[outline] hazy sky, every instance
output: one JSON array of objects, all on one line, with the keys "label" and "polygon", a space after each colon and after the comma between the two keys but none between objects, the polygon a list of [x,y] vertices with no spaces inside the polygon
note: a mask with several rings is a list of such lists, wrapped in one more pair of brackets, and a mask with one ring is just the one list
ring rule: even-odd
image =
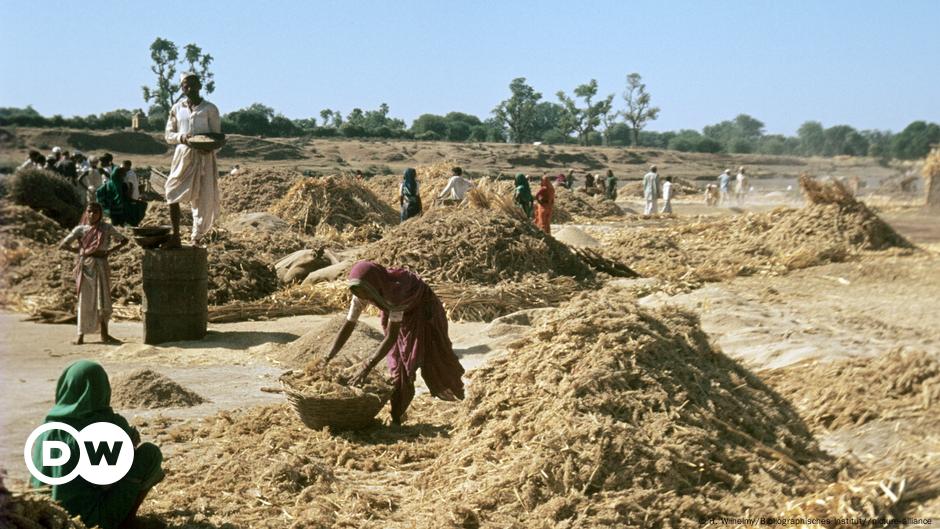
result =
[{"label": "hazy sky", "polygon": [[530,1],[354,1],[100,2],[0,0],[4,50],[0,57],[0,106],[34,106],[41,114],[85,115],[120,108],[144,107],[140,86],[153,84],[148,45],[159,35],[182,46],[193,41],[215,57],[216,92],[208,97],[225,113],[259,101],[292,118],[317,117],[321,109],[372,109],[387,101],[392,115],[410,121],[422,113],[466,112],[485,117],[507,95],[510,79],[524,76],[548,100],[557,101],[555,93],[596,78],[602,94],[622,94],[626,73],[640,72],[662,114],[650,130],[696,129],[746,112],[765,122],[768,132],[792,134],[806,120],[898,131],[916,118],[940,122],[940,0],[870,1]]}]

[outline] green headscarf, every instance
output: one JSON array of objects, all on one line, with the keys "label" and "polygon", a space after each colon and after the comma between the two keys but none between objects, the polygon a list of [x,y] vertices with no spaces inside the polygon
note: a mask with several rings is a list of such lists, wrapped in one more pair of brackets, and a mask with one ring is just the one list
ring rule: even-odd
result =
[{"label": "green headscarf", "polygon": [[515,177],[515,185],[516,199],[521,203],[527,202],[529,203],[533,202],[533,198],[528,180],[523,173],[518,173]]},{"label": "green headscarf", "polygon": [[[110,422],[126,430],[132,440],[140,439],[138,434],[121,415],[114,413],[110,405],[111,389],[107,374],[100,364],[87,360],[80,360],[67,367],[58,380],[56,387],[55,403],[46,416],[44,422],[62,422],[78,430],[97,422]],[[51,430],[41,435],[34,444],[32,456],[35,466],[48,476],[59,477],[68,474],[77,463],[79,448],[75,439],[65,431]],[[67,464],[59,467],[43,467],[41,449],[43,440],[61,441],[68,445],[73,456]],[[61,500],[62,491],[68,485],[53,487],[53,498]],[[37,487],[43,486],[38,480],[32,479],[31,483]]]}]

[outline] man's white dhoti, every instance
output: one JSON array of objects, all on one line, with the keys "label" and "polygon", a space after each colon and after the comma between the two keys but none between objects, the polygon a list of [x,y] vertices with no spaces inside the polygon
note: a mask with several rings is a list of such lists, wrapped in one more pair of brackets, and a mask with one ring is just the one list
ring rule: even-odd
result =
[{"label": "man's white dhoti", "polygon": [[182,144],[180,140],[188,134],[220,133],[221,129],[219,112],[216,106],[204,100],[191,109],[185,100],[172,107],[166,128],[166,142],[176,145],[169,176],[165,184],[166,201],[169,205],[188,201],[192,207],[193,227],[191,238],[195,242],[210,230],[219,212],[219,196],[217,180],[218,172],[215,151],[202,151]]}]

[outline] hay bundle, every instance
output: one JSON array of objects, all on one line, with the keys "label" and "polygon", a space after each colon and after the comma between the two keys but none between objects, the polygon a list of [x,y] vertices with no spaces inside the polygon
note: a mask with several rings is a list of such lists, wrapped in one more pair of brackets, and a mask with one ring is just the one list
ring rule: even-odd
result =
[{"label": "hay bundle", "polygon": [[272,207],[272,212],[289,223],[293,228],[303,233],[333,240],[337,239],[354,241],[373,240],[380,238],[385,228],[398,222],[399,218],[396,212],[366,187],[354,179],[343,177],[326,177],[299,181],[293,185],[284,197]]},{"label": "hay bundle", "polygon": [[83,211],[83,201],[76,187],[59,175],[50,171],[34,169],[29,169],[16,172],[10,180],[8,187],[8,196],[14,203],[32,208],[57,222],[62,227],[70,229],[78,223]]},{"label": "hay bundle", "polygon": [[806,173],[802,173],[799,178],[799,183],[803,195],[810,204],[834,204],[842,206],[850,206],[857,203],[853,193],[843,181],[835,179],[823,182],[811,177]]},{"label": "hay bundle", "polygon": [[738,515],[744,512],[767,512],[781,498],[809,492],[816,479],[830,479],[834,472],[793,409],[745,369],[711,347],[693,315],[674,310],[642,311],[615,288],[581,296],[549,315],[505,356],[495,358],[471,373],[470,393],[457,420],[450,445],[420,479],[429,512],[449,506],[453,526],[524,527],[609,527],[617,526],[698,527],[701,519],[721,514]]},{"label": "hay bundle", "polygon": [[547,274],[553,277],[562,275],[585,279],[593,276],[593,272],[565,246],[539,230],[530,221],[488,210],[469,211],[452,208],[438,208],[393,229],[383,239],[364,248],[360,256],[386,266],[409,268],[430,283],[456,282],[460,283],[493,284],[508,280],[518,280],[529,274]]},{"label": "hay bundle", "polygon": [[913,414],[927,413],[940,407],[940,363],[934,357],[923,352],[908,352],[898,349],[877,358],[854,359],[829,362],[810,361],[764,372],[761,377],[777,391],[792,401],[810,426],[821,429],[836,429],[848,426],[857,426],[879,419],[894,419]]},{"label": "hay bundle", "polygon": [[924,178],[924,185],[926,197],[926,203],[927,207],[933,210],[940,210],[940,146],[933,149],[926,159],[922,171]]}]

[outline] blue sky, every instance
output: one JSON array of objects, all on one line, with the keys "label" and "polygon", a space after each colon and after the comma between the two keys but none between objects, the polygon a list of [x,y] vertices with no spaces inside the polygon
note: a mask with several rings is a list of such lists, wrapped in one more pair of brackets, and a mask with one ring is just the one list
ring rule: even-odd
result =
[{"label": "blue sky", "polygon": [[696,129],[746,112],[765,122],[768,132],[792,134],[804,120],[897,131],[916,118],[940,122],[940,1],[596,1],[341,1],[223,2],[163,0],[159,2],[0,1],[5,52],[0,55],[0,106],[33,106],[43,114],[78,115],[143,106],[140,86],[153,83],[148,45],[159,35],[182,45],[194,41],[215,57],[216,92],[209,97],[224,113],[259,101],[292,118],[318,116],[320,109],[372,109],[387,101],[393,115],[409,122],[422,113],[468,112],[484,117],[506,96],[513,77],[525,77],[547,100],[595,77],[602,93],[622,93],[627,73],[640,72],[662,113],[650,130]]}]

